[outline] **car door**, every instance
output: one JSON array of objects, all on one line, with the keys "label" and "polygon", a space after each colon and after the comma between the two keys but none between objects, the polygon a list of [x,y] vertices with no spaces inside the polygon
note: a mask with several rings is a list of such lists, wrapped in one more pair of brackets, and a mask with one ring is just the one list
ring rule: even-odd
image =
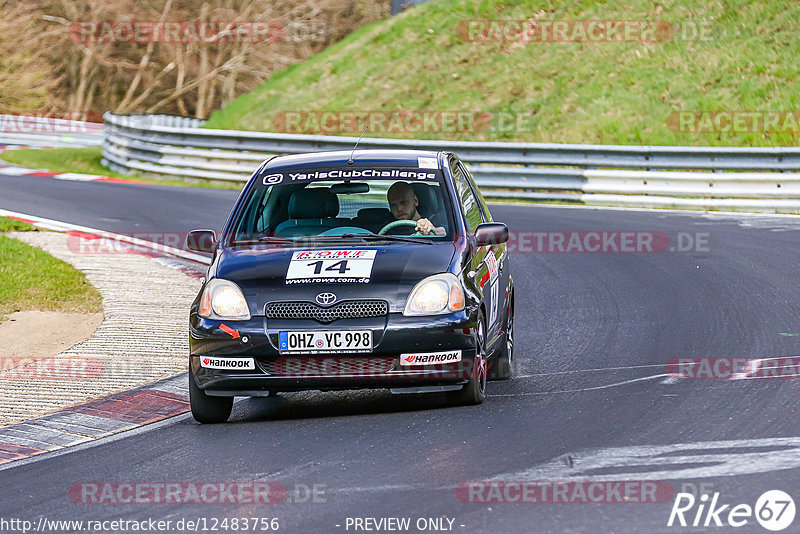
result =
[{"label": "car door", "polygon": [[[507,295],[504,289],[508,287],[509,270],[504,268],[506,261],[507,248],[505,243],[499,243],[494,245],[483,247],[485,251],[484,262],[487,268],[489,278],[484,285],[484,291],[488,293],[489,297],[487,301],[491,303],[491,308],[487,308],[487,336],[491,345],[503,332],[503,326],[505,318],[504,313]],[[482,222],[492,222],[493,220],[485,201],[471,174],[464,164],[459,161],[459,165],[470,186],[477,201],[482,217]]]},{"label": "car door", "polygon": [[[486,307],[486,326],[487,340],[491,340],[493,336],[493,326],[496,322],[496,291],[497,284],[492,284],[492,265],[497,265],[489,247],[485,246],[473,249],[467,272],[471,279],[475,290],[481,297]],[[473,235],[478,225],[486,221],[480,203],[466,174],[466,168],[454,157],[451,161],[451,170],[460,205],[468,233]]]}]

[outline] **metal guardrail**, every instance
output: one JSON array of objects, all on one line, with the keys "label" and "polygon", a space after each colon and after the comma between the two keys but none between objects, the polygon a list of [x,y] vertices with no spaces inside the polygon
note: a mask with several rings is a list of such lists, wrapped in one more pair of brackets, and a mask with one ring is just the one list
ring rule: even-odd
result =
[{"label": "metal guardrail", "polygon": [[0,145],[18,145],[38,147],[75,147],[98,146],[103,143],[102,124],[42,116],[21,116],[0,114]]},{"label": "metal guardrail", "polygon": [[[539,143],[493,143],[363,138],[358,148],[410,148],[454,151],[467,163],[484,193],[495,198],[557,200],[572,200],[590,204],[623,206],[666,207],[800,213],[800,172],[800,147],[761,147],[757,148],[582,145]],[[236,182],[245,181],[261,161],[270,155],[329,150],[346,150],[353,147],[358,138],[209,129],[199,128],[203,121],[170,116],[119,116],[108,113],[104,115],[103,163],[116,171],[153,175]]]}]

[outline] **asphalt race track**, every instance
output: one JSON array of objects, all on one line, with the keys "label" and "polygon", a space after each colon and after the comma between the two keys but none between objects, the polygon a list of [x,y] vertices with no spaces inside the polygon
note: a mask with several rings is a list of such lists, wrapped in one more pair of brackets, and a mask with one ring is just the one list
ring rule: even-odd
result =
[{"label": "asphalt race track", "polygon": [[[493,204],[491,213],[515,232],[663,232],[675,248],[699,240],[691,250],[648,253],[514,253],[510,261],[517,292],[516,355],[518,376],[510,381],[489,383],[487,402],[477,407],[447,408],[437,395],[421,398],[391,395],[387,392],[306,393],[238,401],[229,425],[201,426],[185,415],[114,439],[0,469],[0,516],[28,519],[164,519],[277,517],[281,532],[355,532],[353,518],[409,517],[453,519],[451,531],[468,533],[729,531],[730,527],[684,528],[667,525],[673,502],[525,503],[471,502],[456,490],[466,481],[660,481],[679,491],[700,488],[719,495],[719,503],[755,505],[760,494],[776,488],[800,496],[800,430],[796,421],[800,382],[792,379],[678,379],[667,376],[667,362],[678,357],[754,359],[800,355],[800,219]],[[4,176],[0,178],[0,208],[122,233],[181,232],[204,227],[220,229],[236,196],[236,191],[108,183],[71,182],[40,178]],[[280,482],[290,490],[286,501],[276,504],[83,504],[68,492],[75,483],[90,482]],[[737,532],[765,532],[753,517]],[[308,497],[305,488],[317,488],[317,497]],[[696,507],[685,517],[694,521]]]}]

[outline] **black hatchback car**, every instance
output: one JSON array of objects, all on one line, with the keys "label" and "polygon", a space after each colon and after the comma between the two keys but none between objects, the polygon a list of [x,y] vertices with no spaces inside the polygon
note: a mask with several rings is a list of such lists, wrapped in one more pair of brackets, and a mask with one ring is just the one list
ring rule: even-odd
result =
[{"label": "black hatchback car", "polygon": [[213,260],[190,313],[190,398],[193,417],[201,423],[224,422],[230,415],[234,396],[268,396],[288,391],[387,388],[394,393],[443,392],[453,404],[480,404],[484,399],[487,378],[508,379],[513,373],[514,290],[506,249],[508,227],[494,220],[467,167],[453,153],[404,150],[358,150],[273,157],[261,164],[245,186],[219,238],[209,229],[189,233],[188,248],[213,254]]}]

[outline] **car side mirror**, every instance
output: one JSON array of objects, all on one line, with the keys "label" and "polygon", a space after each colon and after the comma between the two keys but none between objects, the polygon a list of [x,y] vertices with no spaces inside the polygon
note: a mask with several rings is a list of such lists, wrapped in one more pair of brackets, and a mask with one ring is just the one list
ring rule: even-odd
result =
[{"label": "car side mirror", "polygon": [[491,222],[478,225],[475,231],[475,242],[476,246],[494,245],[507,242],[509,238],[509,230],[506,224],[497,222]]},{"label": "car side mirror", "polygon": [[202,229],[189,232],[186,239],[186,245],[189,250],[201,252],[213,253],[217,244],[217,240],[216,233],[212,230]]}]

